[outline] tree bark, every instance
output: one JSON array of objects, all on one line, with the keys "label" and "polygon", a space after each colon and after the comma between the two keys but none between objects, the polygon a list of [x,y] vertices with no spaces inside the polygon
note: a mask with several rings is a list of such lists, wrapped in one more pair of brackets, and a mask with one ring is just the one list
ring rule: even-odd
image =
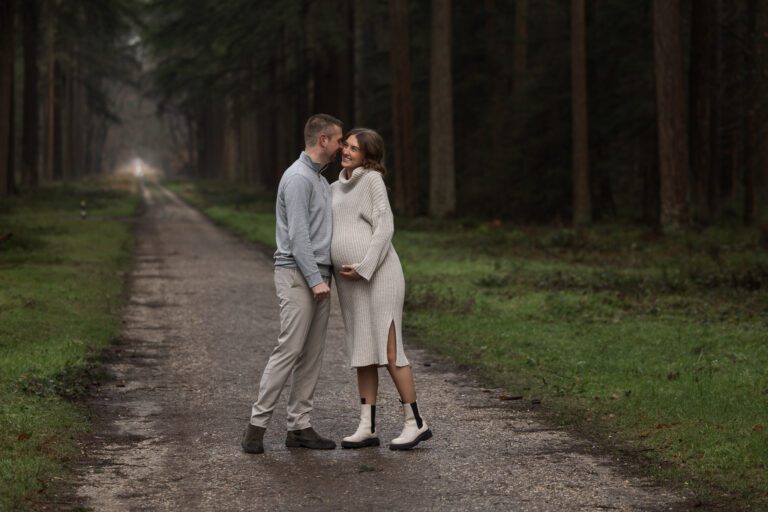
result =
[{"label": "tree bark", "polygon": [[[73,90],[74,70],[70,62],[70,67],[61,74],[62,78],[61,98],[60,102],[61,122],[59,126],[61,133],[61,148],[62,178],[66,181],[73,178],[72,152],[73,146],[72,142],[73,114]],[[67,58],[62,60],[66,62]]]},{"label": "tree bark", "polygon": [[221,177],[231,181],[237,180],[240,176],[240,168],[242,161],[238,156],[239,128],[234,118],[232,106],[227,104],[223,112],[223,125],[224,125],[222,145],[222,159],[223,169],[221,169]]},{"label": "tree bark", "polygon": [[689,224],[689,167],[688,140],[684,114],[685,100],[685,89],[682,53],[680,0],[653,0],[653,26],[656,90],[656,101],[660,171],[660,219],[662,232],[671,233],[682,230]]},{"label": "tree bark", "polygon": [[26,0],[23,4],[22,17],[23,37],[24,73],[23,109],[22,148],[22,172],[24,184],[31,189],[38,188],[38,125],[39,119],[38,74],[39,5],[38,0]]},{"label": "tree bark", "polygon": [[412,216],[418,214],[418,173],[415,160],[414,117],[412,95],[410,54],[409,49],[408,4],[407,0],[390,0],[390,63],[392,87],[392,125],[394,145],[394,205],[396,211]]},{"label": "tree bark", "polygon": [[354,83],[353,87],[354,93],[354,105],[353,109],[355,122],[360,125],[366,125],[366,121],[364,109],[365,97],[365,74],[366,74],[364,53],[365,43],[365,38],[368,26],[367,5],[363,2],[353,3],[353,53]]},{"label": "tree bark", "polygon": [[528,39],[528,0],[516,0],[515,5],[514,32],[515,38],[513,62],[514,62],[513,85],[514,96],[517,101],[520,101],[525,90],[525,83],[527,71]]},{"label": "tree bark", "polygon": [[713,54],[711,62],[713,80],[716,85],[711,91],[711,112],[710,135],[711,148],[710,157],[710,171],[706,188],[707,202],[707,208],[710,213],[710,219],[717,218],[719,214],[720,178],[720,169],[722,165],[722,146],[721,141],[722,131],[722,115],[721,111],[723,88],[723,58],[722,15],[723,9],[722,0],[713,0],[713,8],[714,26],[711,34]]},{"label": "tree bark", "polygon": [[[311,97],[309,91],[310,87],[311,73],[307,72],[307,30],[299,30],[295,41],[296,47],[296,71],[295,75],[296,85],[295,101],[296,108],[293,126],[299,144],[294,148],[295,152],[304,147],[303,130],[306,121],[310,115]],[[302,2],[301,20],[306,19],[306,2]],[[305,21],[303,26],[306,27]]]},{"label": "tree bark", "polygon": [[14,118],[13,114],[14,96],[14,4],[14,0],[0,0],[0,196],[6,196],[14,193],[15,185],[13,149],[13,132]]},{"label": "tree bark", "polygon": [[693,211],[696,220],[702,223],[709,223],[714,213],[710,200],[709,186],[712,181],[714,148],[718,139],[713,138],[716,134],[713,124],[715,120],[713,113],[714,97],[717,93],[717,39],[715,35],[719,29],[717,14],[716,1],[711,0],[702,2],[694,2],[692,6],[692,18],[690,58],[690,153],[691,163]]},{"label": "tree bark", "polygon": [[749,93],[742,78],[747,72],[746,54],[747,42],[749,38],[746,28],[749,24],[743,12],[743,2],[739,0],[723,0],[724,31],[730,36],[722,39],[723,63],[722,74],[724,78],[722,93],[722,149],[720,171],[717,178],[718,204],[731,211],[741,184],[743,172],[744,142],[745,136],[747,109],[745,98]]},{"label": "tree bark", "polygon": [[64,172],[62,142],[63,94],[63,84],[66,78],[61,68],[61,64],[54,59],[53,66],[53,70],[52,91],[53,95],[51,121],[51,141],[52,179],[57,181],[64,178]]},{"label": "tree bark", "polygon": [[355,10],[359,9],[360,2],[356,4],[353,0],[346,0],[344,5],[345,11],[344,16],[345,24],[344,31],[346,35],[345,46],[343,53],[344,58],[342,62],[342,73],[339,79],[341,83],[342,103],[342,108],[340,112],[341,118],[346,125],[351,128],[359,124],[356,117],[355,91],[357,70],[355,66],[356,62],[355,39]]},{"label": "tree bark", "polygon": [[46,63],[47,69],[46,98],[46,140],[45,163],[45,177],[49,180],[53,180],[55,176],[55,122],[56,110],[55,106],[56,100],[56,70],[54,49],[55,41],[55,31],[53,5],[53,0],[48,0],[46,4],[46,14],[48,26],[47,35]]},{"label": "tree bark", "polygon": [[766,48],[768,41],[768,9],[762,0],[750,0],[748,18],[752,24],[750,32],[751,52],[748,76],[750,80],[750,92],[747,121],[748,147],[748,159],[745,166],[744,187],[744,204],[743,219],[745,224],[752,224],[759,216],[759,205],[765,183],[768,161],[768,145],[765,140],[768,135],[768,81],[765,76],[768,71],[768,52]]},{"label": "tree bark", "polygon": [[430,215],[437,218],[443,218],[455,212],[455,170],[453,124],[453,91],[451,61],[452,41],[451,18],[451,0],[432,0],[432,10],[430,78]]},{"label": "tree bark", "polygon": [[586,58],[586,21],[585,0],[571,0],[571,70],[572,92],[572,133],[573,155],[573,223],[577,226],[590,224],[592,220],[590,186],[588,131],[587,65]]},{"label": "tree bark", "polygon": [[[277,158],[276,163],[276,169],[284,169],[295,159],[296,151],[295,143],[291,134],[292,121],[295,117],[293,111],[295,104],[287,93],[290,87],[289,76],[288,78],[286,48],[289,48],[287,39],[284,45],[278,48],[274,71],[274,78],[276,85],[276,94],[272,99],[279,109],[274,127],[277,143],[275,149]],[[284,39],[287,34],[283,34]]]}]

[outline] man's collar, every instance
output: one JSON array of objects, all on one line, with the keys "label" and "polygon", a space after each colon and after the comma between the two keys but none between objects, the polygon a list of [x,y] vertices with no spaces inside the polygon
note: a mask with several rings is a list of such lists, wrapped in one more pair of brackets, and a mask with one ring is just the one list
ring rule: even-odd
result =
[{"label": "man's collar", "polygon": [[304,151],[302,151],[300,157],[301,160],[311,168],[317,172],[322,173],[328,166],[328,164],[322,165],[312,160],[310,156]]}]

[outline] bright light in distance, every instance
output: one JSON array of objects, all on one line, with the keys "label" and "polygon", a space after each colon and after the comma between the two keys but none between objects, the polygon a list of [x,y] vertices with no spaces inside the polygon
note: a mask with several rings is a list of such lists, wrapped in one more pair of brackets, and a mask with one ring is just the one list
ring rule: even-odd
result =
[{"label": "bright light in distance", "polygon": [[138,158],[133,160],[133,168],[134,176],[138,178],[143,176],[144,174],[144,168],[145,164],[142,160]]}]

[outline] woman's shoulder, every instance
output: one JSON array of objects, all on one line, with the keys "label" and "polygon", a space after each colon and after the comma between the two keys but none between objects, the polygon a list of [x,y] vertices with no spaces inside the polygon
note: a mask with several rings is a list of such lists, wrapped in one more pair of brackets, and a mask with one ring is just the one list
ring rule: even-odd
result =
[{"label": "woman's shoulder", "polygon": [[366,168],[364,174],[360,178],[361,182],[364,182],[372,186],[378,185],[380,183],[384,183],[383,175],[379,172],[374,169]]}]

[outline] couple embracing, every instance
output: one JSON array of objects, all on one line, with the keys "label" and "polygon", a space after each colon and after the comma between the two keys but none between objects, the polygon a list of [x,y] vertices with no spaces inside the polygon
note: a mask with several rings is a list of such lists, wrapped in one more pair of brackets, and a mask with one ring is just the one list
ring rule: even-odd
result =
[{"label": "couple embracing", "polygon": [[[404,414],[404,429],[388,446],[394,450],[406,450],[433,436],[418,410],[412,370],[403,350],[401,324],[405,285],[400,261],[391,243],[394,228],[393,218],[384,183],[383,140],[375,130],[356,128],[343,135],[341,121],[325,113],[309,117],[304,129],[305,149],[282,176],[277,192],[276,219],[275,285],[280,307],[280,335],[261,378],[259,392],[241,443],[245,453],[264,453],[263,436],[284,385],[291,380],[287,409],[286,446],[334,450],[336,443],[319,435],[311,426],[310,417],[316,385],[320,373],[330,306],[331,278],[335,274],[346,334],[347,353],[350,366],[356,369],[361,410],[358,430],[341,441],[342,448],[360,448],[380,445],[375,425],[379,367],[385,365],[400,395]],[[342,171],[337,182],[330,186],[322,173],[341,150]]]}]

